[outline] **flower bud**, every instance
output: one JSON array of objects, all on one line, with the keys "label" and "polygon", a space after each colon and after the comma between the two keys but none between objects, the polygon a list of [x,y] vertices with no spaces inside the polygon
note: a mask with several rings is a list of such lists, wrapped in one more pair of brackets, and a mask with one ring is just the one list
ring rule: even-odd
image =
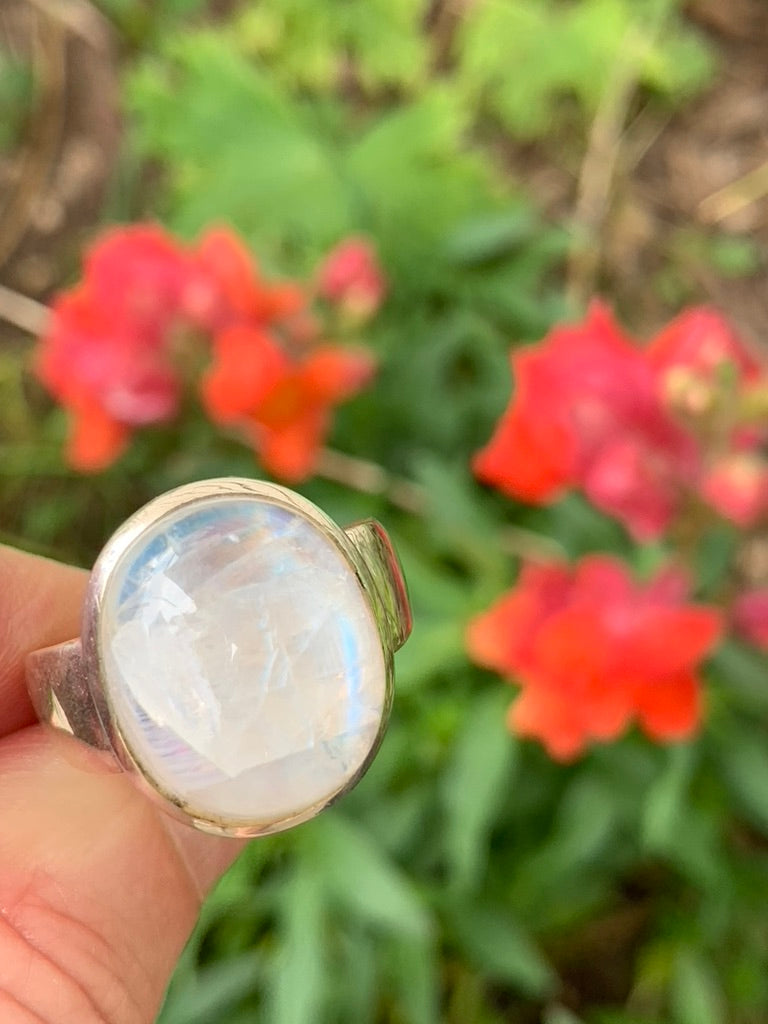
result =
[{"label": "flower bud", "polygon": [[342,312],[351,319],[357,321],[367,320],[376,313],[384,298],[386,291],[386,281],[372,245],[362,238],[350,238],[342,242],[329,253],[320,268],[318,278],[318,290],[320,295],[330,303],[339,307]]}]

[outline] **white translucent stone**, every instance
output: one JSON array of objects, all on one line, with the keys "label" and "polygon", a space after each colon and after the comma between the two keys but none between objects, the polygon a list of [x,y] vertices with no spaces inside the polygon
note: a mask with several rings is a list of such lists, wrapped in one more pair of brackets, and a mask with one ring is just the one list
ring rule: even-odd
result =
[{"label": "white translucent stone", "polygon": [[126,744],[141,768],[171,797],[201,815],[225,821],[276,821],[291,817],[331,798],[360,770],[377,738],[386,699],[386,669],[376,622],[358,580],[332,540],[304,516],[256,497],[207,497],[165,517],[130,546],[108,579],[100,614],[99,639],[107,696]]}]

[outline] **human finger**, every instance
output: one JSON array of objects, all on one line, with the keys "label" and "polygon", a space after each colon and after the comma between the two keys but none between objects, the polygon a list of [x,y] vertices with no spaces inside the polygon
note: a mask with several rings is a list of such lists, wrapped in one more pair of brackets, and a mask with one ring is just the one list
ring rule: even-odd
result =
[{"label": "human finger", "polygon": [[0,546],[0,738],[27,726],[35,721],[34,711],[28,696],[24,679],[24,659],[29,651],[71,639],[79,635],[81,607],[88,576],[84,571],[46,559],[24,553],[5,546]]}]

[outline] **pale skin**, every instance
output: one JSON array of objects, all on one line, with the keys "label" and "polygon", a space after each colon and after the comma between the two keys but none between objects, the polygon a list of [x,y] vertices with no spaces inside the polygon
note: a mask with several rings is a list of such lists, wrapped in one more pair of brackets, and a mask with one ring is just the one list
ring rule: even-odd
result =
[{"label": "pale skin", "polygon": [[0,546],[0,1020],[7,1024],[150,1024],[155,1020],[169,976],[194,924],[203,897],[241,849],[237,842],[205,836],[173,821],[153,806],[109,759],[61,733],[37,724],[24,684],[23,662],[27,652],[78,636],[80,612],[87,573]]}]

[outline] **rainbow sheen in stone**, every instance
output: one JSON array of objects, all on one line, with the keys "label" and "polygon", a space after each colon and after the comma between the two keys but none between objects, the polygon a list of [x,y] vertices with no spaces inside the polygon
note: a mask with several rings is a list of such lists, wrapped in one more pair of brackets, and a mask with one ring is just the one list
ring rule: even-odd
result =
[{"label": "rainbow sheen in stone", "polygon": [[133,541],[109,576],[100,610],[98,636],[107,698],[126,744],[140,768],[170,796],[197,814],[227,823],[284,820],[327,802],[359,772],[375,744],[386,705],[387,671],[376,621],[357,577],[332,539],[302,514],[264,499],[239,496],[207,497],[168,514]]}]

